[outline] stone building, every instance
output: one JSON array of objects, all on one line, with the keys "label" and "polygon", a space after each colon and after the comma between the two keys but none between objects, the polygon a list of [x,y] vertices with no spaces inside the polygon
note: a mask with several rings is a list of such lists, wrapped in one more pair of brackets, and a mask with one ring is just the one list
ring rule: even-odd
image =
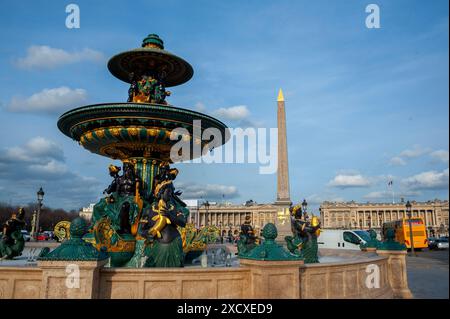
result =
[{"label": "stone building", "polygon": [[93,210],[95,203],[91,203],[88,207],[84,207],[80,210],[79,215],[79,216],[88,222],[90,222],[93,212]]},{"label": "stone building", "polygon": [[[357,203],[352,201],[350,202],[326,202],[322,203],[319,209],[323,228],[356,228],[367,229],[370,227],[379,230],[383,222],[396,220],[407,217],[406,212],[405,202],[395,203]],[[422,217],[426,224],[428,235],[448,235],[449,219],[449,201],[433,200],[435,201],[419,202],[412,201],[412,217]]]},{"label": "stone building", "polygon": [[229,203],[218,203],[210,202],[207,204],[192,200],[187,203],[190,211],[188,222],[192,223],[198,227],[209,225],[217,226],[220,230],[222,235],[225,236],[231,235],[235,236],[239,233],[241,224],[243,224],[246,216],[251,216],[251,222],[258,236],[264,225],[270,222],[275,223],[281,207],[271,204],[259,204],[252,202],[248,202],[242,205],[233,205]]}]

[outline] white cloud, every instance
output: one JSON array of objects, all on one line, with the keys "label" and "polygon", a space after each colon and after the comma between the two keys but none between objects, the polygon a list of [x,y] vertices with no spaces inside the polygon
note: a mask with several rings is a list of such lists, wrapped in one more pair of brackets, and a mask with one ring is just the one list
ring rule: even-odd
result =
[{"label": "white cloud", "polygon": [[326,201],[329,202],[345,202],[345,200],[343,197],[337,196],[333,194],[328,194],[330,195],[324,194],[321,195],[317,194],[313,194],[306,197],[306,201],[308,202],[308,205],[317,205],[321,204]]},{"label": "white cloud", "polygon": [[437,150],[431,153],[430,154],[430,155],[433,159],[444,162],[444,163],[448,163],[449,161],[449,151],[447,150]]},{"label": "white cloud", "polygon": [[407,149],[402,151],[399,155],[392,157],[389,162],[391,165],[402,166],[406,165],[407,164],[406,159],[416,158],[421,156],[432,151],[428,148],[425,148],[419,145],[414,145],[411,149]]},{"label": "white cloud", "polygon": [[401,157],[408,158],[415,158],[423,155],[430,151],[430,149],[428,148],[424,148],[419,145],[414,145],[412,149],[407,149],[401,152],[399,156]]},{"label": "white cloud", "polygon": [[68,170],[67,166],[63,163],[54,160],[50,160],[48,163],[44,164],[33,164],[28,167],[29,170],[34,173],[41,174],[47,174],[58,175],[65,174]]},{"label": "white cloud", "polygon": [[199,112],[205,112],[206,110],[206,106],[201,102],[199,102],[195,104],[194,109]]},{"label": "white cloud", "polygon": [[438,189],[448,189],[449,183],[449,169],[447,168],[441,172],[435,171],[429,171],[425,172],[406,178],[401,182],[410,189],[415,190]]},{"label": "white cloud", "polygon": [[35,137],[22,145],[4,149],[0,149],[0,187],[8,191],[0,195],[0,201],[10,198],[23,204],[35,200],[35,192],[40,185],[44,187],[46,195],[46,203],[52,202],[70,209],[74,208],[76,209],[94,200],[100,194],[102,189],[98,182],[95,178],[82,176],[71,170],[65,162],[65,157],[62,148],[54,142],[42,137]]},{"label": "white cloud", "polygon": [[54,68],[60,65],[69,64],[84,61],[101,61],[105,58],[102,53],[98,51],[87,48],[77,52],[68,52],[64,50],[43,45],[40,46],[36,45],[28,47],[26,56],[17,60],[16,63],[20,68],[29,69],[37,68],[40,69],[45,69]]},{"label": "white cloud", "polygon": [[202,198],[206,200],[221,199],[223,198],[223,194],[225,199],[230,199],[239,196],[238,190],[236,186],[231,186],[216,184],[211,184],[201,185],[189,183],[178,183],[177,185],[179,189],[183,191],[183,198],[190,199],[198,199]]},{"label": "white cloud", "polygon": [[341,174],[337,174],[328,184],[328,186],[342,188],[351,188],[364,187],[368,187],[372,184],[371,183],[368,178],[365,177],[360,174],[353,174],[349,175]]},{"label": "white cloud", "polygon": [[[368,200],[387,200],[392,201],[393,197],[393,196],[392,192],[384,191],[373,191],[363,196],[363,198],[367,199]],[[416,191],[401,191],[397,193],[394,193],[394,201],[396,198],[403,197],[408,197],[408,198],[420,196],[422,192]]]},{"label": "white cloud", "polygon": [[0,159],[13,161],[34,162],[47,162],[53,159],[60,161],[64,161],[64,156],[62,148],[54,142],[47,139],[43,137],[38,136],[33,138],[28,141],[22,146],[17,146],[6,149],[3,153],[4,154]]},{"label": "white cloud", "polygon": [[84,103],[87,101],[87,92],[83,89],[72,89],[64,86],[51,89],[45,89],[28,97],[24,98],[19,96],[13,97],[8,106],[8,110],[15,112],[44,112],[48,113],[61,112]]},{"label": "white cloud", "polygon": [[391,165],[402,166],[406,165],[406,161],[400,157],[398,156],[396,156],[390,159],[390,163]]},{"label": "white cloud", "polygon": [[250,112],[247,107],[248,106],[242,105],[237,105],[239,106],[234,106],[227,108],[218,108],[220,109],[214,111],[213,113],[214,115],[227,120],[232,120],[234,121],[243,120],[250,116]]}]

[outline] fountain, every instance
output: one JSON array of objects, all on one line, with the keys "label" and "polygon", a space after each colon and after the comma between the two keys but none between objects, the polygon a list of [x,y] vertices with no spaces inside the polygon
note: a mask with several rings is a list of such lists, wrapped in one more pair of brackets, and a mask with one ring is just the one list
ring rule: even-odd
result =
[{"label": "fountain", "polygon": [[[111,258],[111,266],[134,266],[144,252],[151,256],[153,251],[162,250],[151,258],[159,260],[159,255],[171,250],[165,258],[170,259],[172,254],[182,254],[178,248],[181,241],[177,229],[184,228],[189,212],[174,190],[173,182],[179,170],[171,168],[170,164],[183,159],[193,159],[202,155],[208,148],[210,140],[201,139],[203,132],[209,128],[217,129],[223,138],[219,141],[215,140],[215,147],[226,142],[226,125],[214,118],[205,114],[176,107],[168,103],[165,98],[171,94],[166,88],[186,83],[193,76],[193,70],[190,64],[181,58],[165,50],[163,42],[156,34],[151,34],[142,41],[142,47],[121,53],[111,58],[107,66],[112,74],[121,80],[130,83],[127,103],[108,103],[84,106],[67,112],[59,118],[58,127],[63,133],[91,152],[123,162],[123,167],[109,166],[109,172],[114,181],[105,191],[106,196],[95,205],[91,223],[92,227],[84,239],[90,242],[98,249],[105,247]],[[180,149],[175,156],[170,151],[181,141],[188,142],[189,148]],[[164,262],[158,261],[155,265],[162,266]],[[173,261],[176,265],[181,266],[179,262]],[[164,236],[160,236],[162,231],[166,232]],[[174,134],[177,129],[182,133]],[[196,153],[196,148],[203,151]],[[119,175],[121,169],[123,174]]]},{"label": "fountain", "polygon": [[[104,191],[104,195],[95,206],[90,227],[79,218],[70,223],[60,223],[55,229],[63,243],[52,250],[43,248],[34,264],[36,251],[28,251],[22,260],[12,260],[29,266],[0,262],[0,298],[177,298],[181,299],[204,298],[369,298],[412,297],[407,284],[404,247],[396,243],[392,233],[385,243],[376,243],[364,251],[345,253],[317,249],[317,238],[320,234],[320,221],[315,217],[302,216],[298,206],[290,212],[292,235],[283,237],[288,249],[279,244],[277,227],[271,223],[265,224],[262,234],[264,239],[256,238],[249,219],[242,225],[237,257],[232,258],[231,252],[221,245],[207,246],[208,240],[213,242],[218,230],[205,228],[199,231],[185,222],[190,213],[173,183],[180,171],[170,165],[182,160],[198,158],[213,146],[219,146],[227,142],[227,125],[208,115],[170,105],[165,99],[172,94],[166,88],[186,83],[193,76],[193,69],[185,60],[165,50],[163,41],[154,33],[143,39],[142,47],[118,54],[110,59],[107,67],[114,76],[130,84],[127,102],[107,103],[83,106],[64,113],[58,121],[58,129],[90,152],[122,162],[122,167],[111,165],[107,168],[113,181]],[[79,288],[67,287],[68,268],[75,267],[81,284]],[[211,127],[220,133],[221,139],[202,139],[203,133]],[[367,280],[372,270],[379,275],[373,284]],[[194,262],[189,266],[183,267],[187,255]],[[177,148],[178,142],[189,146]]]}]

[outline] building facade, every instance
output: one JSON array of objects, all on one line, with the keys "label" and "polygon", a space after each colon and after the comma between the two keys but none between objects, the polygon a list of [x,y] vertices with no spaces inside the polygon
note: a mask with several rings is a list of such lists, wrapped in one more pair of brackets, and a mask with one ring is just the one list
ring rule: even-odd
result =
[{"label": "building facade", "polygon": [[85,207],[82,208],[79,213],[79,217],[83,218],[85,220],[89,223],[91,220],[93,212],[93,210],[95,203],[91,203],[89,206]]},{"label": "building facade", "polygon": [[272,204],[233,205],[229,203],[218,204],[210,202],[208,206],[203,203],[196,206],[188,206],[190,213],[188,220],[189,223],[193,223],[197,228],[214,225],[220,229],[220,233],[224,236],[237,236],[240,230],[240,226],[244,223],[246,217],[251,216],[251,223],[258,237],[265,224],[269,223],[274,223],[280,213],[280,207]]},{"label": "building facade", "polygon": [[[380,229],[384,222],[398,220],[402,218],[407,218],[406,211],[405,202],[395,203],[357,203],[353,201],[344,203],[332,202],[325,202],[321,204],[320,209],[321,222],[323,228],[341,228]],[[441,236],[448,235],[449,219],[449,201],[433,200],[435,201],[419,202],[412,201],[412,217],[422,217],[425,222],[427,230],[429,236]]]}]

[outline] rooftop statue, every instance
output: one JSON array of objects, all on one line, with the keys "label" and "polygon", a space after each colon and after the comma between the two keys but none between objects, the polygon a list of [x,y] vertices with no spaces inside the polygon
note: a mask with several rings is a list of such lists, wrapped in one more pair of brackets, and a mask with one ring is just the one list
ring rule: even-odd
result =
[{"label": "rooftop statue", "polygon": [[7,220],[3,226],[2,235],[0,242],[0,259],[11,259],[14,257],[21,255],[25,245],[25,241],[22,234],[22,230],[25,226],[25,211],[23,207],[20,207],[18,213],[13,213],[11,217]]}]

